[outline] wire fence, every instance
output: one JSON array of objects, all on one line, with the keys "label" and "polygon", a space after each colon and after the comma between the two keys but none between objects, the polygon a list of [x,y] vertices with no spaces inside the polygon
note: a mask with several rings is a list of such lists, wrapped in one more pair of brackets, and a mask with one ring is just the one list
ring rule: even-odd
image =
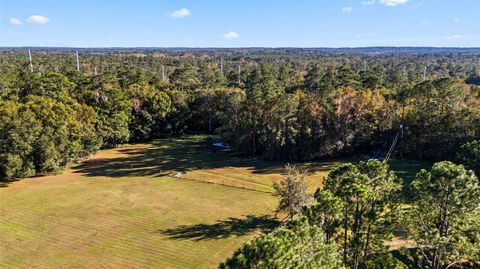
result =
[{"label": "wire fence", "polygon": [[265,193],[269,193],[271,194],[273,193],[273,189],[266,186],[261,185],[250,182],[238,182],[234,180],[216,179],[214,179],[206,177],[192,176],[188,176],[184,174],[180,174],[178,173],[173,176],[176,178],[200,182],[231,187],[248,190]]},{"label": "wire fence", "polygon": [[[231,187],[249,190],[259,192],[272,194],[274,189],[267,189],[267,187],[258,184],[247,182],[235,182],[234,180],[216,179],[209,178],[205,177],[193,176],[187,176],[181,173],[177,173],[172,176],[174,177],[182,179],[200,182]],[[287,216],[281,220],[279,225],[269,232],[267,234],[274,234],[284,227],[288,222],[290,220],[297,217],[303,213],[299,213],[292,216]],[[310,206],[315,200],[313,197],[309,197],[308,201],[306,201],[305,206],[306,207]]]}]

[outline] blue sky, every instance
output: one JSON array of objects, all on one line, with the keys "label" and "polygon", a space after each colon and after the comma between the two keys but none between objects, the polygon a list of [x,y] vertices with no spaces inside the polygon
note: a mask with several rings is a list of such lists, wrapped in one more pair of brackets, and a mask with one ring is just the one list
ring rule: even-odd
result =
[{"label": "blue sky", "polygon": [[59,46],[82,47],[130,47],[135,46],[154,47],[342,47],[377,46],[445,46],[480,47],[480,0],[155,0],[0,0],[0,46]]}]

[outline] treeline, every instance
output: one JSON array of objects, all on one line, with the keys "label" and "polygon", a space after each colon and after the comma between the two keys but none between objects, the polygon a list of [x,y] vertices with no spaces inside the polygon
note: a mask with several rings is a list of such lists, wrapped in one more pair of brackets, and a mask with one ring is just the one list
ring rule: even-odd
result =
[{"label": "treeline", "polygon": [[[290,48],[292,49],[175,49],[167,50],[143,49],[79,49],[80,59],[80,68],[83,75],[90,76],[99,73],[109,72],[116,74],[127,68],[139,68],[149,75],[158,76],[164,74],[169,78],[180,66],[190,66],[200,72],[205,71],[205,67],[220,71],[222,59],[224,73],[229,79],[230,85],[238,80],[230,80],[231,75],[237,76],[240,66],[240,75],[243,79],[249,74],[243,70],[250,70],[260,63],[270,63],[280,66],[286,66],[303,76],[312,65],[318,64],[324,69],[343,66],[347,67],[356,73],[368,70],[373,71],[378,77],[382,78],[381,82],[384,87],[391,88],[397,84],[400,77],[407,77],[410,83],[416,83],[422,81],[424,69],[427,79],[435,79],[445,77],[456,77],[464,79],[473,84],[479,84],[480,74],[480,50],[476,49],[449,49],[393,48],[370,48],[366,50],[331,50]],[[54,72],[65,74],[76,71],[76,57],[75,50],[65,49],[60,50],[36,48],[31,50],[33,67],[34,71],[43,73]],[[24,49],[14,49],[2,48],[0,52],[0,73],[7,73],[14,72],[28,61],[28,51]]]},{"label": "treeline", "polygon": [[[72,70],[73,60],[66,57],[42,56],[32,72],[26,62],[18,56],[3,55],[0,59],[2,71],[0,78],[0,179],[12,179],[59,171],[67,164],[89,155],[100,148],[110,148],[122,143],[148,140],[166,135],[199,132],[217,134],[245,155],[253,155],[275,160],[309,160],[323,157],[360,152],[385,152],[402,126],[404,131],[397,148],[406,157],[431,160],[452,159],[459,145],[480,138],[480,107],[479,86],[465,83],[468,74],[463,72],[475,56],[462,55],[448,63],[448,57],[440,54],[443,68],[452,75],[447,78],[430,74],[426,81],[422,81],[421,65],[413,62],[401,69],[396,58],[406,57],[411,61],[413,56],[385,57],[374,65],[364,66],[361,56],[326,56],[313,63],[302,58],[284,59],[272,57],[259,62],[247,61],[248,55],[224,63],[224,74],[215,60],[199,57],[147,57],[102,55],[83,59],[82,68],[102,65],[97,74]],[[436,58],[428,56],[417,56],[419,62]],[[170,64],[169,69],[162,74],[163,64]],[[477,68],[467,72],[478,73]]]}]

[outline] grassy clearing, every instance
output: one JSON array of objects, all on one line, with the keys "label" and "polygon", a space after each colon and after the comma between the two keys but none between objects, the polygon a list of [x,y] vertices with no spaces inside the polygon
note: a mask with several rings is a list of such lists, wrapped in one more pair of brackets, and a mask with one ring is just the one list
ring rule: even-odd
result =
[{"label": "grassy clearing", "polygon": [[[188,136],[179,138],[162,139],[149,144],[127,145],[121,148],[101,152],[87,161],[59,175],[41,177],[18,181],[0,188],[0,268],[212,268],[222,261],[244,242],[260,232],[273,228],[278,223],[271,216],[277,201],[270,193],[272,181],[281,179],[282,163],[245,159],[219,153],[211,153],[205,136]],[[330,169],[342,163],[335,160],[303,165],[313,172],[306,178],[311,190],[321,185],[322,179]],[[396,170],[408,172],[413,167],[404,162],[399,162]],[[171,177],[179,171],[187,179]],[[207,184],[200,181],[208,181],[219,184]]]}]

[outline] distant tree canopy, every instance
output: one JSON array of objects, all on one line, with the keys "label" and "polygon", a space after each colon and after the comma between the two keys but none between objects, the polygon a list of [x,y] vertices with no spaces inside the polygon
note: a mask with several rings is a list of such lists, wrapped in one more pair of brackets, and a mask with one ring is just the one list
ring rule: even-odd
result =
[{"label": "distant tree canopy", "polygon": [[[254,50],[169,52],[160,56],[148,50],[137,54],[121,53],[114,55],[100,52],[96,54],[81,53],[81,73],[75,70],[74,58],[62,51],[34,51],[34,72],[30,72],[24,51],[4,49],[0,57],[0,111],[2,119],[0,126],[0,177],[5,180],[58,171],[68,163],[84,157],[101,148],[111,148],[123,143],[147,140],[167,135],[197,132],[216,134],[243,154],[259,156],[267,159],[289,161],[306,160],[352,153],[386,152],[402,123],[404,127],[404,134],[398,148],[408,158],[435,160],[450,159],[461,145],[480,138],[480,91],[478,85],[465,83],[478,75],[478,54],[384,54],[380,56],[359,53],[345,54],[320,53],[313,50]],[[427,81],[422,81],[423,65],[427,67]],[[224,60],[224,74],[219,67],[220,55]]]}]

